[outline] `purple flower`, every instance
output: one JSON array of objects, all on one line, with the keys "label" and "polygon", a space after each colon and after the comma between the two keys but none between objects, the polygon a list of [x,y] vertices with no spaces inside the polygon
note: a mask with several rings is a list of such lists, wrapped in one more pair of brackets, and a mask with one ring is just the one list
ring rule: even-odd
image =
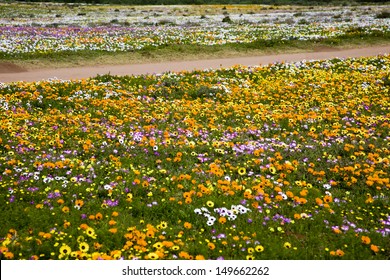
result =
[{"label": "purple flower", "polygon": [[349,230],[349,226],[345,225],[341,226],[341,229],[344,231],[348,231]]}]

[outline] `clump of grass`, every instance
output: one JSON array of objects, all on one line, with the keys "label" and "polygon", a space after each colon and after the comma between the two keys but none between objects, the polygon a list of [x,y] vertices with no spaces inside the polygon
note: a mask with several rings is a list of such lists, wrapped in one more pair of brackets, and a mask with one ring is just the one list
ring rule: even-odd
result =
[{"label": "clump of grass", "polygon": [[157,24],[158,25],[174,25],[176,24],[172,21],[167,19],[161,19],[163,20],[159,20]]},{"label": "clump of grass", "polygon": [[300,19],[298,22],[298,24],[302,25],[306,25],[309,24],[309,21],[303,18],[304,19]]},{"label": "clump of grass", "polygon": [[223,23],[233,23],[233,22],[229,16],[225,16],[222,20]]},{"label": "clump of grass", "polygon": [[386,19],[390,18],[390,11],[386,10],[381,12],[377,14],[376,13],[376,18],[381,19]]}]

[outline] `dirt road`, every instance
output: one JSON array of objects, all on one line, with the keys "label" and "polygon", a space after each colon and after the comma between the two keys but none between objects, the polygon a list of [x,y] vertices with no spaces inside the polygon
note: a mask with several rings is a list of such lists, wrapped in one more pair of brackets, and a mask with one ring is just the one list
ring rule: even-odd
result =
[{"label": "dirt road", "polygon": [[353,49],[322,51],[304,53],[282,54],[252,57],[243,57],[219,59],[214,59],[190,61],[172,62],[145,64],[121,65],[110,65],[90,67],[65,68],[51,69],[37,69],[29,71],[25,71],[18,67],[13,67],[9,63],[0,65],[0,82],[5,83],[20,81],[36,81],[54,78],[65,80],[88,78],[93,76],[106,74],[117,75],[128,75],[151,74],[160,73],[169,71],[173,72],[187,70],[186,71],[208,69],[216,69],[222,67],[226,68],[235,65],[243,65],[247,66],[262,65],[277,62],[291,62],[303,60],[326,59],[338,57],[339,58],[371,56],[390,53],[390,45],[388,46],[378,46]]}]

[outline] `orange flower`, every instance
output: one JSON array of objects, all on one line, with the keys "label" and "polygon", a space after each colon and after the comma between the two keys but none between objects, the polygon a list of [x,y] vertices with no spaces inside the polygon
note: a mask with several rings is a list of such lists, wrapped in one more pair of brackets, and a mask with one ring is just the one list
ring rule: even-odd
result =
[{"label": "orange flower", "polygon": [[342,231],[338,228],[333,228],[333,232],[337,234],[340,234],[341,232]]},{"label": "orange flower", "polygon": [[282,201],[283,199],[284,198],[280,195],[276,195],[275,198],[276,201]]},{"label": "orange flower", "polygon": [[95,242],[94,245],[95,250],[99,250],[103,245],[97,242]]},{"label": "orange flower", "polygon": [[299,204],[306,204],[307,202],[307,200],[306,199],[302,197],[303,198],[299,198]]},{"label": "orange flower", "polygon": [[100,212],[95,215],[96,220],[102,220],[103,218],[103,216]]},{"label": "orange flower", "polygon": [[71,224],[69,221],[65,220],[64,223],[63,227],[64,225],[64,228],[68,228]]},{"label": "orange flower", "polygon": [[333,201],[332,197],[328,195],[327,194],[324,198],[324,202],[327,203],[329,203]]},{"label": "orange flower", "polygon": [[8,259],[13,259],[14,258],[14,254],[11,252],[5,252],[4,255],[5,258]]},{"label": "orange flower", "polygon": [[379,251],[379,247],[373,244],[371,244],[370,248],[374,253],[378,253]]},{"label": "orange flower", "polygon": [[153,230],[149,230],[146,232],[146,236],[150,238],[153,238],[154,236],[154,231]]},{"label": "orange flower", "polygon": [[190,198],[191,196],[191,192],[184,192],[183,195],[184,198]]},{"label": "orange flower", "polygon": [[369,186],[375,185],[374,184],[374,182],[370,180],[366,180],[366,184]]},{"label": "orange flower", "polygon": [[218,219],[219,223],[223,224],[226,223],[226,218],[225,217],[221,217]]},{"label": "orange flower", "polygon": [[172,241],[164,241],[162,242],[165,247],[169,248],[175,245],[174,244]]},{"label": "orange flower", "polygon": [[42,237],[45,239],[49,239],[53,236],[49,233],[44,233]]},{"label": "orange flower", "polygon": [[109,231],[114,234],[117,233],[117,228],[110,228]]},{"label": "orange flower", "polygon": [[180,259],[181,258],[188,259],[190,258],[190,256],[187,252],[183,251],[182,250],[179,254]]},{"label": "orange flower", "polygon": [[367,236],[362,236],[361,239],[363,244],[367,244],[367,245],[371,243],[371,239]]},{"label": "orange flower", "polygon": [[187,222],[186,223],[185,221],[184,226],[186,229],[191,229],[192,227],[191,223]]},{"label": "orange flower", "polygon": [[275,192],[279,192],[277,193],[282,192],[282,189],[280,187],[276,187],[274,188]]},{"label": "orange flower", "polygon": [[301,191],[300,194],[302,196],[306,196],[308,194],[308,190],[305,189]]},{"label": "orange flower", "polygon": [[111,215],[112,217],[116,217],[120,214],[116,211],[115,211],[114,212],[113,211]]},{"label": "orange flower", "polygon": [[80,229],[85,230],[89,228],[90,227],[86,224],[84,223],[80,225]]},{"label": "orange flower", "polygon": [[323,200],[317,197],[315,200],[317,204],[317,205],[322,206],[323,204]]},{"label": "orange flower", "polygon": [[294,195],[291,191],[287,191],[286,194],[289,198],[293,198],[294,196]]},{"label": "orange flower", "polygon": [[80,209],[84,204],[83,200],[79,199],[78,198],[75,202],[75,207],[79,208]]},{"label": "orange flower", "polygon": [[62,212],[65,213],[69,213],[69,209],[70,211],[69,207],[65,206],[62,208]]},{"label": "orange flower", "polygon": [[208,246],[210,250],[214,250],[215,248],[215,244],[210,242],[209,241]]},{"label": "orange flower", "polygon": [[342,250],[338,249],[337,251],[336,249],[336,255],[340,257],[344,256],[344,252]]}]

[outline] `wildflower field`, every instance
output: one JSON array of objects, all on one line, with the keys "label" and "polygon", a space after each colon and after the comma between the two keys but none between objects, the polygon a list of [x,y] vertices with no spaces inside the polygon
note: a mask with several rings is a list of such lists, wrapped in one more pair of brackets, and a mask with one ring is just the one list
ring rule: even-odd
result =
[{"label": "wildflower field", "polygon": [[192,52],[204,55],[223,51],[240,52],[284,48],[306,48],[316,44],[334,46],[353,43],[384,41],[388,42],[390,37],[390,19],[387,5],[332,7],[281,6],[259,5],[237,5],[155,6],[128,6],[43,3],[39,4],[3,3],[0,7],[0,60],[30,60],[46,58],[59,60],[68,58],[70,64],[76,58],[81,61],[85,56],[91,57],[132,52],[143,54],[143,59],[154,56],[156,52],[165,50],[164,55],[173,58],[180,52],[188,53]]},{"label": "wildflower field", "polygon": [[119,77],[106,75],[84,80],[54,80],[0,84],[0,259],[311,259],[390,259],[390,175],[390,105],[389,54],[369,58],[309,61],[254,67],[238,66],[226,69]]}]

